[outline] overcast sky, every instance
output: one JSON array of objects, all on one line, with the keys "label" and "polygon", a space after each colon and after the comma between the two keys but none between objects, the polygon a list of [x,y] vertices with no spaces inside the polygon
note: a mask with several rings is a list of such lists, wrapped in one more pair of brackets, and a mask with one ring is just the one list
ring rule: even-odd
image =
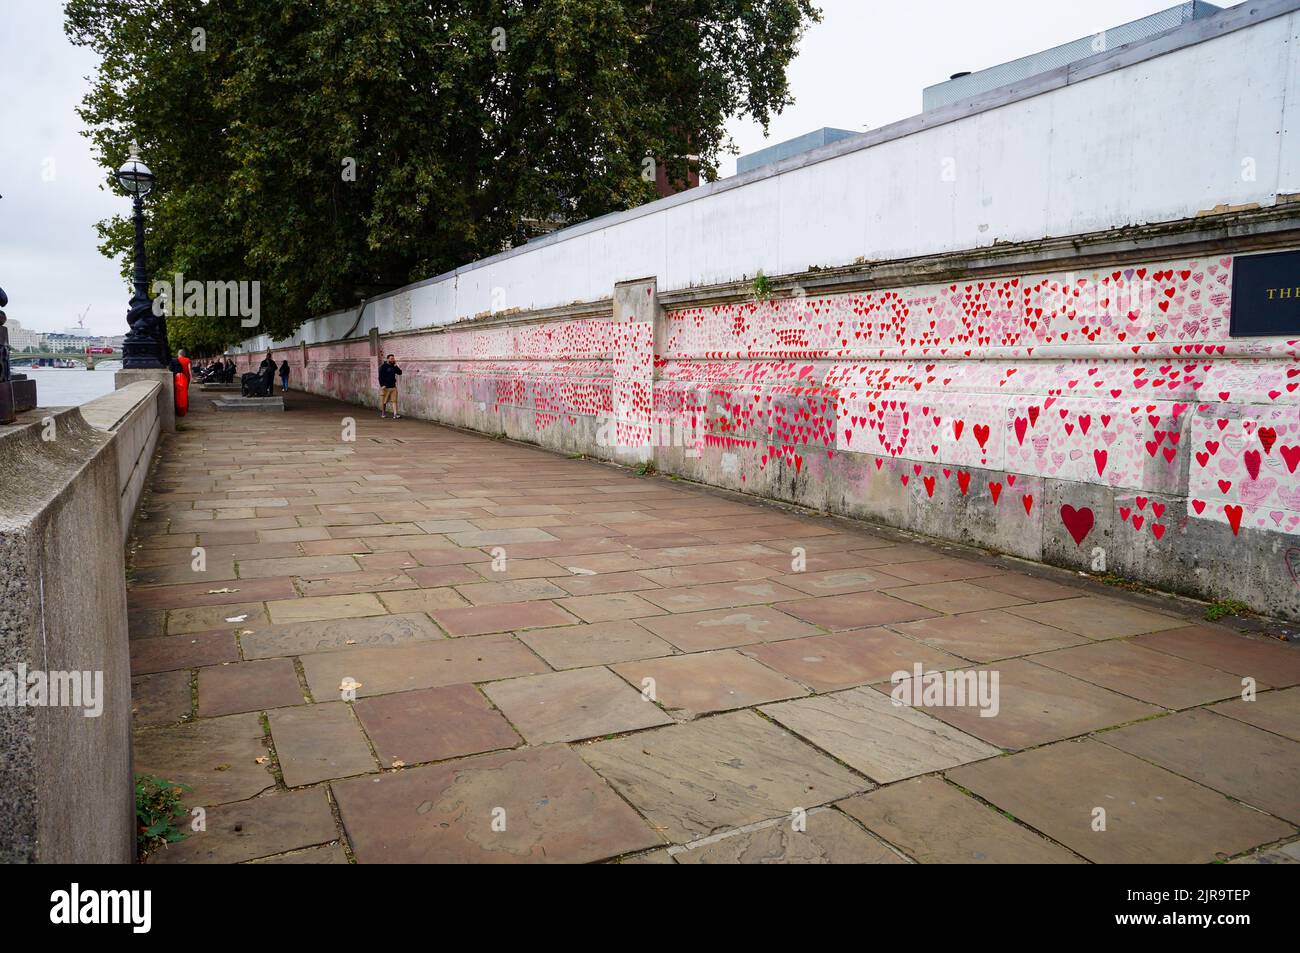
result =
[{"label": "overcast sky", "polygon": [[[53,0],[0,0],[0,211],[0,284],[10,295],[9,316],[29,328],[57,332],[76,325],[77,316],[89,306],[85,326],[94,333],[124,333],[128,291],[117,264],[97,252],[96,221],[129,210],[129,201],[101,187],[106,173],[94,164],[75,109],[96,64],[91,53],[71,46],[62,31],[62,4]],[[894,0],[821,0],[825,19],[807,34],[789,74],[796,102],[773,121],[769,139],[752,123],[732,123],[731,132],[742,154],[825,126],[859,130],[875,128],[920,112],[922,88],[963,70],[976,70],[1103,30],[1174,5],[1174,0]],[[724,176],[734,172],[734,158],[728,157],[721,166]]]}]

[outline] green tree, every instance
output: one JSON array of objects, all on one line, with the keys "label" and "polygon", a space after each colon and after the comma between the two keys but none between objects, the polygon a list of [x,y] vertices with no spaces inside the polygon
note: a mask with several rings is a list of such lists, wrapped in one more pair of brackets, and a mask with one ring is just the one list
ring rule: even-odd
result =
[{"label": "green tree", "polygon": [[[749,117],[764,125],[790,101],[786,72],[802,34],[821,14],[808,0],[67,0],[65,29],[73,42],[99,52],[102,62],[79,111],[102,165],[115,169],[135,139],[159,180],[148,201],[150,273],[208,280],[259,280],[263,331],[283,337],[311,317],[518,244],[542,230],[634,206],[657,196],[643,160],[654,156],[674,182],[684,180],[693,165],[706,180],[716,179],[718,159],[732,148],[724,129],[731,117]],[[215,348],[247,336],[234,318],[171,318],[173,343]],[[129,264],[131,225],[126,215],[100,224],[101,249]]]}]

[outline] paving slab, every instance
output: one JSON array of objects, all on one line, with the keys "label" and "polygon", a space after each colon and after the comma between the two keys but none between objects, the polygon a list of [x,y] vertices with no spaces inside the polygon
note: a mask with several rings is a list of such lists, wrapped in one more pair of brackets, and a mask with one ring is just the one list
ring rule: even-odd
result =
[{"label": "paving slab", "polygon": [[1300,743],[1207,710],[1189,710],[1097,735],[1101,741],[1279,817],[1300,825]]},{"label": "paving slab", "polygon": [[767,579],[654,590],[641,593],[640,598],[654,605],[671,612],[680,613],[765,604],[800,598],[803,593]]},{"label": "paving slab", "polygon": [[1085,637],[998,610],[990,610],[939,617],[891,625],[893,630],[929,645],[975,662],[987,662],[1077,645],[1092,644]]},{"label": "paving slab", "polygon": [[571,597],[557,600],[556,604],[583,621],[590,623],[635,619],[664,614],[666,610],[648,602],[639,594],[627,592]]},{"label": "paving slab", "polygon": [[233,633],[237,629],[252,624],[264,624],[269,621],[263,603],[242,603],[230,605],[173,609],[167,612],[165,625],[168,636],[191,634],[222,630]]},{"label": "paving slab", "polygon": [[239,559],[238,566],[241,579],[257,579],[271,577],[330,575],[361,571],[359,563],[350,555],[332,555],[290,558],[258,559],[256,547],[250,547],[246,558]]},{"label": "paving slab", "polygon": [[294,598],[297,593],[289,576],[254,580],[206,581],[195,584],[156,586],[130,590],[129,601],[133,609],[152,608],[181,609],[185,608],[218,607],[275,599]]},{"label": "paving slab", "polygon": [[654,698],[667,709],[686,717],[747,707],[761,703],[806,695],[809,691],[797,682],[733,650],[723,650],[622,663],[611,667],[629,683],[642,691],[651,690]]},{"label": "paving slab", "polygon": [[1300,684],[1300,649],[1271,640],[1251,637],[1215,627],[1192,625],[1141,636],[1134,640],[1135,644],[1254,679],[1259,687],[1284,687]]},{"label": "paving slab", "polygon": [[[963,580],[1002,575],[1005,571],[997,567],[967,560],[949,557],[933,558],[934,551],[923,549],[921,553],[910,549],[896,554],[894,550],[879,550],[873,554],[884,572],[916,584],[928,584]],[[902,555],[902,561],[893,560],[894,555]]]},{"label": "paving slab", "polygon": [[[979,705],[951,706],[923,706],[928,713],[994,745],[1011,750],[1028,748],[1161,714],[1161,709],[1039,665],[1027,659],[1007,659],[962,672],[988,672],[990,687],[992,672],[997,672],[998,680],[995,704],[988,710],[997,714],[984,715]],[[885,693],[896,691],[886,684],[875,687]],[[907,683],[896,686],[906,696]]]},{"label": "paving slab", "polygon": [[1006,573],[1001,575],[980,577],[973,580],[972,584],[979,587],[989,589],[1015,596],[1030,602],[1054,601],[1087,594],[1080,586],[1066,584],[1049,579],[1017,573]]},{"label": "paving slab", "polygon": [[[474,571],[472,567],[464,564],[454,564],[439,566],[420,566],[413,560],[409,560],[415,568],[405,568],[406,575],[424,589],[435,589],[463,584],[471,584],[485,581],[482,575]],[[469,603],[462,599],[457,605],[464,605]]]},{"label": "paving slab", "polygon": [[479,578],[464,581],[486,581],[497,582],[539,578],[570,577],[570,571],[547,559],[507,559],[502,569],[496,561],[470,564],[461,568],[471,572]]},{"label": "paving slab", "polygon": [[820,692],[833,691],[888,679],[897,671],[912,672],[915,664],[921,664],[926,671],[960,667],[967,664],[961,659],[879,627],[820,635],[742,648],[744,653]]},{"label": "paving slab", "polygon": [[632,621],[609,622],[549,629],[538,629],[521,632],[518,637],[554,669],[570,669],[664,656],[673,654],[673,645]]},{"label": "paving slab", "polygon": [[1119,600],[1098,596],[1079,597],[1029,605],[1008,607],[1006,612],[1066,630],[1093,640],[1119,638],[1186,626],[1185,619],[1151,610]]},{"label": "paving slab", "polygon": [[805,812],[797,828],[795,819],[787,819],[726,835],[697,847],[682,850],[674,855],[678,864],[899,864],[909,862],[877,838],[868,833],[843,814],[833,810],[821,809]]},{"label": "paving slab", "polygon": [[132,739],[135,772],[190,786],[183,802],[188,806],[208,806],[247,799],[275,785],[275,779],[270,770],[269,754],[260,717],[256,712],[195,721],[181,726],[138,730]]},{"label": "paving slab", "polygon": [[878,592],[864,592],[797,600],[780,603],[775,607],[782,611],[828,629],[844,630],[911,621],[936,616],[936,612]]},{"label": "paving slab", "polygon": [[[803,566],[802,573],[809,573],[879,566],[880,560],[863,552],[831,551],[828,552],[806,552],[799,564]],[[796,568],[796,558],[787,551],[785,554],[753,558],[752,562],[784,575],[800,575]]]},{"label": "paving slab", "polygon": [[936,776],[908,780],[839,802],[837,807],[920,863],[933,864],[1071,864],[1084,862],[1071,852],[1020,825]]},{"label": "paving slab", "polygon": [[818,634],[821,630],[810,624],[767,606],[746,606],[700,612],[681,613],[641,619],[639,624],[685,652],[694,652]]},{"label": "paving slab", "polygon": [[666,588],[724,582],[756,580],[780,575],[782,571],[751,561],[741,560],[737,561],[691,566],[666,567],[659,569],[642,569],[638,573],[648,580]]},{"label": "paving slab", "polygon": [[155,609],[141,609],[128,607],[128,638],[133,641],[164,636],[164,626],[166,614],[165,610]]},{"label": "paving slab", "polygon": [[360,558],[368,553],[368,547],[359,541],[350,539],[331,539],[307,540],[301,541],[300,546],[303,553],[309,556],[344,555],[350,555],[356,557],[363,568],[375,569],[386,568],[405,568],[400,566],[383,567],[374,565],[369,565]]},{"label": "paving slab", "polygon": [[506,720],[473,685],[457,684],[433,688],[361,698],[353,706],[384,767],[392,767],[397,762],[413,765],[517,746],[522,741]]},{"label": "paving slab", "polygon": [[182,551],[187,558],[182,561],[170,564],[145,565],[140,563],[137,556],[132,573],[132,582],[135,587],[158,586],[168,586],[198,582],[213,583],[209,588],[218,588],[237,578],[232,557],[221,560],[206,559],[206,568],[200,573],[195,570],[186,551]]},{"label": "paving slab", "polygon": [[192,714],[191,674],[187,669],[133,677],[131,681],[132,717],[133,727],[152,727],[177,724]]},{"label": "paving slab", "polygon": [[359,863],[583,863],[603,860],[661,845],[665,842],[567,746],[556,745],[496,753],[332,784],[355,857]]},{"label": "paving slab", "polygon": [[361,684],[355,690],[357,697],[435,687],[452,684],[489,681],[548,671],[546,664],[524,645],[505,633],[461,639],[430,641],[396,646],[304,655],[300,659],[313,696],[318,701],[341,698],[343,679],[348,678]]},{"label": "paving slab", "polygon": [[1112,640],[1035,655],[1031,661],[1082,680],[1143,701],[1169,709],[1182,709],[1240,695],[1243,686],[1238,676],[1126,642]]},{"label": "paving slab", "polygon": [[1237,699],[1212,706],[1210,710],[1218,714],[1235,719],[1300,743],[1300,687],[1281,690],[1261,693],[1251,700]]},{"label": "paving slab", "polygon": [[567,597],[570,593],[549,581],[541,578],[499,582],[489,582],[480,580],[472,584],[458,585],[455,590],[471,605],[497,605]]},{"label": "paving slab", "polygon": [[867,687],[761,707],[761,711],[798,735],[878,783],[888,783],[1002,754],[1001,750],[960,731],[916,709],[895,705],[892,699]]},{"label": "paving slab", "polygon": [[795,809],[822,805],[871,788],[871,784],[752,712],[737,712],[579,747],[580,755],[672,843],[683,843],[763,820],[788,817]]},{"label": "paving slab", "polygon": [[1023,598],[994,590],[983,588],[965,581],[944,582],[910,585],[887,588],[888,595],[943,613],[958,613],[1002,608],[1027,602]]},{"label": "paving slab", "polygon": [[251,864],[300,865],[316,865],[320,864],[339,865],[345,865],[349,862],[342,846],[336,843],[250,861]]},{"label": "paving slab", "polygon": [[[955,769],[947,773],[951,780],[1089,860],[1100,863],[1210,863],[1293,835],[1293,826],[1228,799],[1221,794],[1098,741],[1087,739],[1064,742]],[[1093,830],[1097,808],[1104,808],[1105,830]]]},{"label": "paving slab", "polygon": [[297,787],[322,781],[378,771],[368,744],[348,705],[340,701],[291,708],[277,709],[268,713],[272,736],[284,781],[288,787]]},{"label": "paving slab", "polygon": [[1256,864],[1265,865],[1288,864],[1300,864],[1300,840],[1274,849],[1256,852],[1230,862],[1234,864]]},{"label": "paving slab", "polygon": [[332,595],[342,595],[365,592],[382,593],[416,589],[418,584],[402,571],[390,570],[386,571],[358,571],[335,575],[319,575],[296,577],[294,584],[299,594],[305,597]]},{"label": "paving slab", "polygon": [[450,636],[457,637],[577,624],[581,620],[552,601],[533,601],[492,606],[475,606],[434,610],[431,615]]},{"label": "paving slab", "polygon": [[786,586],[812,596],[836,595],[853,592],[871,591],[907,585],[906,580],[886,573],[879,568],[859,568],[837,569],[817,571],[790,572],[780,577],[779,581]]},{"label": "paving slab", "polygon": [[387,614],[388,610],[373,593],[313,597],[267,602],[266,609],[270,621],[277,624],[298,622],[332,620],[343,618],[354,618]]},{"label": "paving slab", "polygon": [[675,861],[667,848],[662,848],[620,858],[615,863],[629,865],[675,865]]},{"label": "paving slab", "polygon": [[135,640],[130,643],[131,671],[136,675],[193,668],[240,660],[239,648],[233,630],[206,632]]},{"label": "paving slab", "polygon": [[149,858],[149,863],[237,863],[336,840],[338,834],[327,796],[322,788],[280,792],[214,808],[206,815],[206,830],[188,833],[184,840],[164,847]]},{"label": "paving slab", "polygon": [[423,613],[403,613],[399,614],[352,619],[328,620],[253,627],[251,632],[239,638],[246,658],[253,659],[347,650],[353,647],[377,647],[446,638],[442,632]]},{"label": "paving slab", "polygon": [[518,528],[514,529],[478,530],[450,533],[447,538],[457,545],[464,547],[481,547],[504,546],[519,543],[535,543],[557,541],[556,537],[541,529],[535,528]]},{"label": "paving slab", "polygon": [[639,691],[602,666],[494,682],[484,687],[485,693],[532,745],[578,740],[638,730],[672,723],[672,719]]},{"label": "paving slab", "polygon": [[583,574],[551,578],[552,582],[567,594],[575,596],[604,594],[618,592],[635,592],[661,588],[658,584],[648,579],[641,573],[630,571],[593,574],[589,575]]},{"label": "paving slab", "polygon": [[441,611],[469,606],[469,602],[453,588],[449,587],[411,589],[377,594],[380,601],[390,612],[398,614],[422,614],[432,616]]},{"label": "paving slab", "polygon": [[[1023,749],[1126,723],[1160,713],[1162,709],[1118,694],[1022,659],[1012,659],[963,671],[986,673],[983,677],[991,689],[993,672],[999,676],[994,706],[983,708],[970,702],[962,706],[926,705],[924,709],[927,713],[985,741],[1006,749]],[[888,685],[878,687],[882,692],[901,691],[904,697],[915,697],[910,678],[899,682],[894,690]],[[983,711],[996,712],[984,716]]]},{"label": "paving slab", "polygon": [[198,716],[208,717],[304,704],[305,700],[292,659],[278,658],[265,660],[231,663],[203,668],[198,670]]}]

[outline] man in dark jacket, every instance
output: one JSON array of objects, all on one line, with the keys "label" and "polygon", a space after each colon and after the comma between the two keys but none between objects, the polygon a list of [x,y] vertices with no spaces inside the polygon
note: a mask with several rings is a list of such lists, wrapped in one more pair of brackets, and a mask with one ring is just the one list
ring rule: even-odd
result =
[{"label": "man in dark jacket", "polygon": [[278,367],[274,359],[273,353],[268,350],[267,354],[259,366],[259,375],[263,383],[264,396],[272,396],[274,393],[274,382]]},{"label": "man in dark jacket", "polygon": [[397,379],[403,372],[396,362],[395,355],[389,354],[384,362],[379,367],[380,404],[381,418],[386,417],[387,406],[391,402],[394,410],[393,418],[397,419],[401,416],[397,411]]}]

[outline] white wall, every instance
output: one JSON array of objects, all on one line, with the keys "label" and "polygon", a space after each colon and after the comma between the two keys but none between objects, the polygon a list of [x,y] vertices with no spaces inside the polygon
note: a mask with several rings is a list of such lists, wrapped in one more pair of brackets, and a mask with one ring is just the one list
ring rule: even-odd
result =
[{"label": "white wall", "polygon": [[[866,260],[888,260],[1192,216],[1218,204],[1272,203],[1278,193],[1300,192],[1300,0],[1258,0],[1135,47],[1124,47],[991,95],[987,102],[946,107],[782,163],[562,232],[372,302],[352,337],[447,324],[493,310],[495,288],[501,308],[533,310],[607,298],[616,282],[657,275],[660,292],[751,277],[760,270],[773,276]],[[355,309],[311,321],[292,340],[312,343],[339,339],[355,322]],[[268,346],[264,336],[245,343],[250,351]],[[941,173],[950,158],[956,178],[945,182]],[[1253,161],[1253,178],[1242,174],[1246,160]]]}]

